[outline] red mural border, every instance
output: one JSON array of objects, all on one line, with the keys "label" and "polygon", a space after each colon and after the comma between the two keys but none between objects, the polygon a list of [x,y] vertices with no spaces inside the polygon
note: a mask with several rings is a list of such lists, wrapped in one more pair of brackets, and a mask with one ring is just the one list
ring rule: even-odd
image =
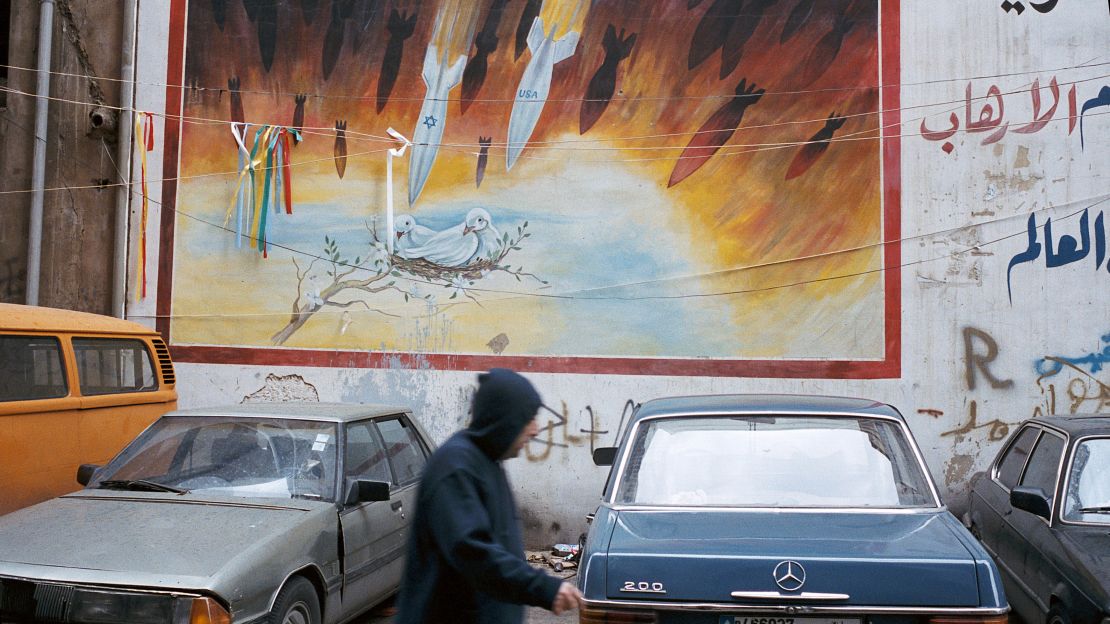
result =
[{"label": "red mural border", "polygon": [[[353,368],[379,368],[406,367],[439,370],[483,370],[493,367],[506,367],[528,372],[635,375],[797,378],[871,379],[898,378],[901,373],[901,273],[900,52],[900,19],[899,0],[880,0],[881,125],[884,129],[881,155],[883,166],[884,309],[885,357],[881,360],[727,360],[718,359],[468,355],[454,354],[186,345],[169,344],[173,356],[177,362],[224,364]],[[178,171],[183,106],[184,56],[187,0],[171,0],[164,171]],[[172,282],[177,179],[168,177],[163,184],[156,329],[170,342]]]}]

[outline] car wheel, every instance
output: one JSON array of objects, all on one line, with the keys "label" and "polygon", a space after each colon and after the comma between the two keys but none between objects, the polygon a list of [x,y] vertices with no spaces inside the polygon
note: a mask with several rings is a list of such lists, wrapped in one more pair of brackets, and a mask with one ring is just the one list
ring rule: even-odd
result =
[{"label": "car wheel", "polygon": [[270,615],[270,624],[320,624],[320,605],[315,589],[307,579],[296,575],[290,579],[279,593]]},{"label": "car wheel", "polygon": [[1046,620],[1047,624],[1071,624],[1071,619],[1065,607],[1061,604],[1054,604],[1049,611]]}]

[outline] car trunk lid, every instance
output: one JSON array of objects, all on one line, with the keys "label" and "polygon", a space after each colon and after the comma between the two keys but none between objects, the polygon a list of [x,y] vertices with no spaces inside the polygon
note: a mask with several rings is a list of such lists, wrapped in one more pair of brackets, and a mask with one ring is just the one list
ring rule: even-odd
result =
[{"label": "car trunk lid", "polygon": [[975,564],[970,554],[954,534],[943,513],[819,513],[796,511],[654,511],[622,510],[608,549],[606,584],[611,599],[752,604],[801,604],[922,607],[966,607],[979,605]]}]

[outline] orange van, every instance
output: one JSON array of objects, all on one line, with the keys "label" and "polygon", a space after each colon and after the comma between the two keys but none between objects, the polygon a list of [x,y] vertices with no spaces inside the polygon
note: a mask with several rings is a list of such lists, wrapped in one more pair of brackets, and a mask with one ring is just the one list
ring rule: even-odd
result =
[{"label": "orange van", "polygon": [[177,407],[174,372],[167,345],[155,331],[135,322],[83,312],[0,303],[0,515],[78,489],[75,474],[82,463],[104,464],[161,414]]}]

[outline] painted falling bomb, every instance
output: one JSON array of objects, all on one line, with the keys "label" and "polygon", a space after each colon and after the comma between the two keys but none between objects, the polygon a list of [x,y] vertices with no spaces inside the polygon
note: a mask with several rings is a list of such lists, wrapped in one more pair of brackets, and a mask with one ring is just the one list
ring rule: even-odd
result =
[{"label": "painted falling bomb", "polygon": [[792,10],[787,19],[780,37],[780,43],[785,43],[798,32],[801,28],[809,19],[814,7],[815,0],[799,0]]},{"label": "painted falling bomb", "polygon": [[609,24],[605,32],[602,44],[605,51],[603,62],[592,78],[587,88],[586,97],[581,106],[580,113],[580,134],[585,134],[599,119],[609,104],[615,90],[618,66],[621,60],[628,58],[636,41],[637,33],[632,33],[626,37],[623,27],[618,35],[614,26]]},{"label": "painted falling bomb", "polygon": [[528,36],[527,43],[532,55],[519,84],[510,118],[506,155],[506,168],[510,170],[519,157],[534,131],[549,95],[554,65],[574,54],[579,40],[579,34],[572,30],[559,40],[554,39],[558,24],[553,25],[549,35],[545,35],[542,17],[536,17]]},{"label": "painted falling bomb", "polygon": [[499,44],[499,39],[496,35],[504,8],[507,0],[494,0],[487,15],[482,29],[478,34],[475,40],[475,52],[468,63],[464,72],[460,104],[464,115],[471,104],[477,97],[486,77],[488,69],[488,58],[497,48]]},{"label": "painted falling bomb", "polygon": [[517,26],[516,31],[514,55],[514,60],[518,60],[527,46],[527,39],[535,19],[539,16],[542,4],[542,0],[528,0]]},{"label": "painted falling bomb", "polygon": [[413,35],[418,15],[415,11],[411,16],[392,8],[388,21],[386,29],[389,36],[382,62],[377,86],[376,101],[376,110],[379,115],[387,104],[399,73],[404,51],[404,42]]},{"label": "painted falling bomb", "polygon": [[787,180],[800,176],[812,166],[828,148],[834,134],[846,121],[847,117],[839,116],[837,112],[833,112],[829,117],[822,128],[810,138],[808,142],[800,149],[788,168],[785,178]]},{"label": "painted falling bomb", "polygon": [[409,168],[409,204],[413,205],[421,193],[436,159],[443,135],[447,111],[449,91],[461,82],[467,59],[460,54],[450,66],[447,65],[447,54],[445,50],[441,58],[435,44],[428,46],[424,62],[422,77],[426,85],[427,90],[413,134]]},{"label": "painted falling bomb", "polygon": [[347,120],[336,120],[335,125],[336,133],[335,142],[333,150],[333,156],[338,176],[342,179],[344,175],[347,161],[347,148],[345,135],[345,131],[347,127]]},{"label": "painted falling bomb", "polygon": [[[245,122],[245,114],[240,91],[240,79],[237,77],[232,77],[228,79],[230,115],[230,120],[234,123],[241,124]],[[236,142],[236,150],[239,146]]]},{"label": "painted falling bomb", "polygon": [[695,29],[691,42],[688,57],[688,69],[692,70],[696,68],[706,60],[717,50],[723,47],[735,20],[740,11],[742,4],[742,0],[715,0],[702,17]]},{"label": "painted falling bomb", "polygon": [[480,187],[485,174],[488,160],[488,151],[493,137],[485,137],[479,136],[479,140],[480,150],[477,158],[476,175],[476,187]]},{"label": "painted falling bomb", "polygon": [[752,36],[762,20],[765,10],[778,0],[751,0],[744,8],[743,13],[736,17],[722,46],[722,61],[719,75],[719,79],[726,79],[739,65],[745,45]]},{"label": "painted falling bomb", "polygon": [[754,83],[748,85],[743,77],[735,89],[735,94],[731,100],[719,108],[698,130],[678,159],[668,183],[668,188],[676,185],[703,166],[731,137],[738,128],[747,108],[759,100],[764,93],[765,89],[757,89]]}]

